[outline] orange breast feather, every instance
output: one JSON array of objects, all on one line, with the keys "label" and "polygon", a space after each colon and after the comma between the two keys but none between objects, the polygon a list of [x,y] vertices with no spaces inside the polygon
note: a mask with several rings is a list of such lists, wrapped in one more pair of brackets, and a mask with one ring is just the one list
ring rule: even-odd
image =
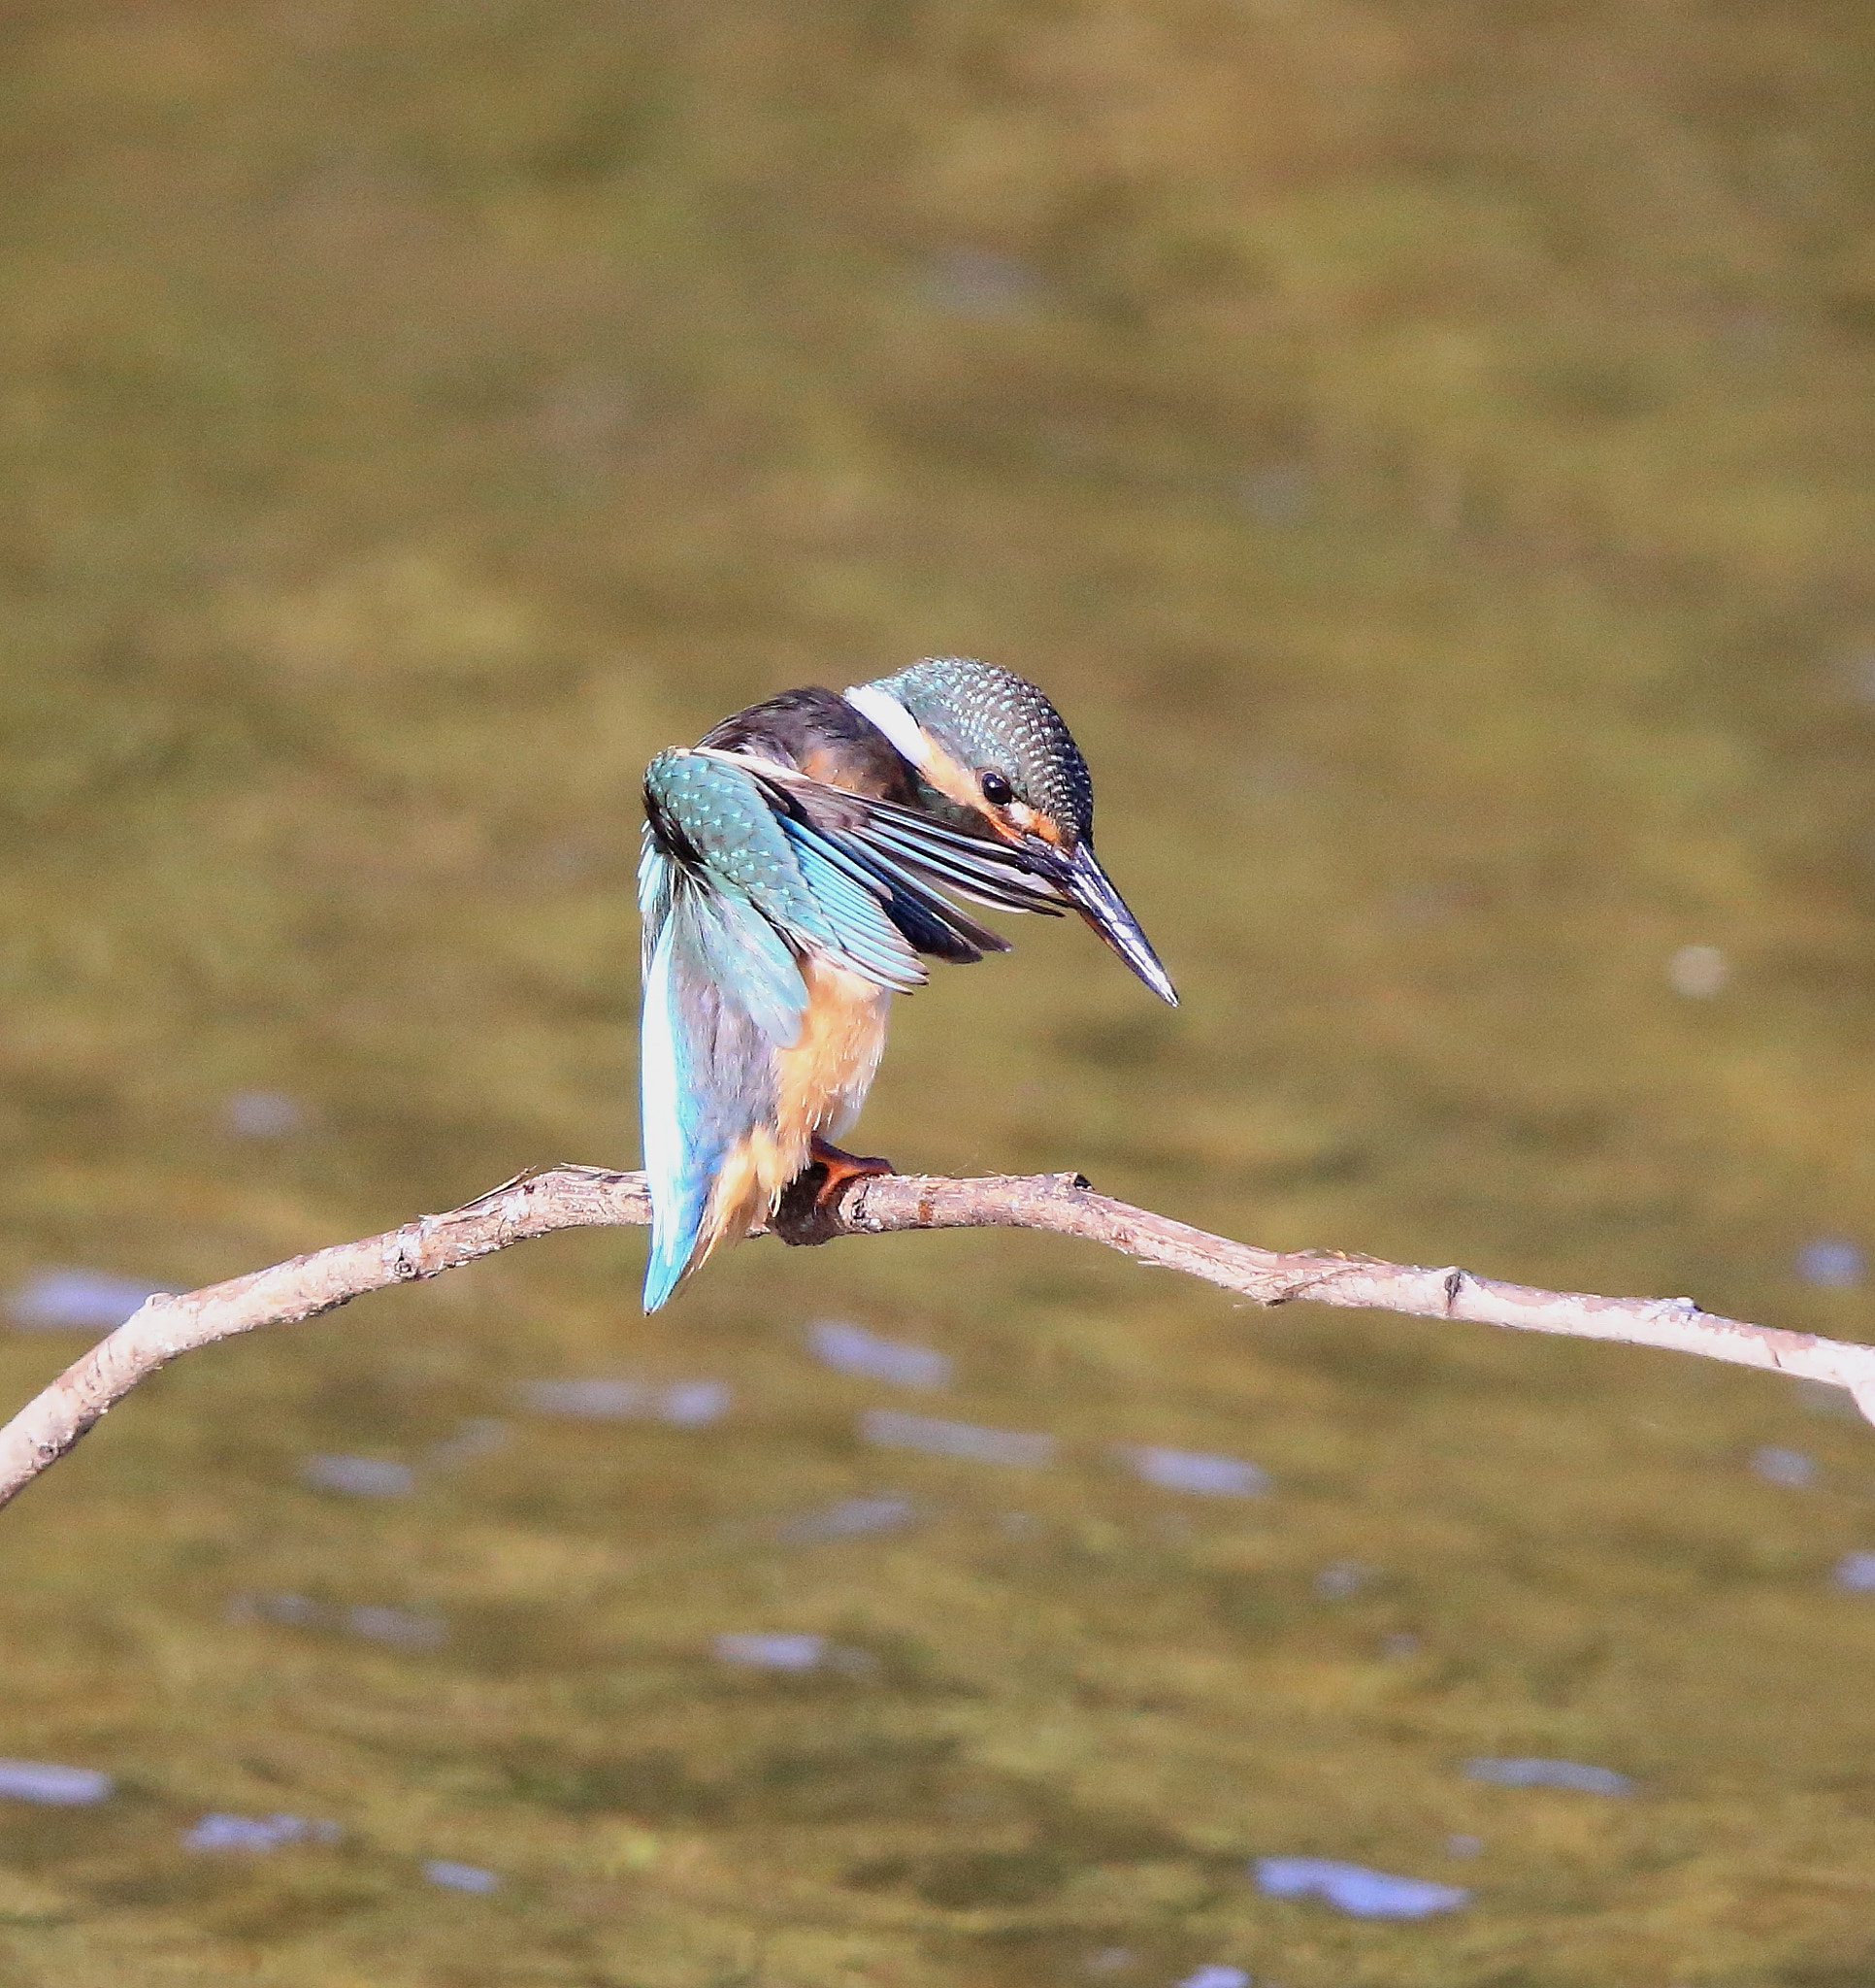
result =
[{"label": "orange breast feather", "polygon": [[740,1237],[770,1213],[782,1191],[808,1164],[813,1137],[838,1138],[857,1115],[883,1049],[890,996],[885,989],[811,954],[801,963],[809,997],[797,1043],[775,1054],[776,1109],[773,1125],[756,1126],[728,1157],[717,1177],[697,1256],[698,1264],[726,1237]]}]

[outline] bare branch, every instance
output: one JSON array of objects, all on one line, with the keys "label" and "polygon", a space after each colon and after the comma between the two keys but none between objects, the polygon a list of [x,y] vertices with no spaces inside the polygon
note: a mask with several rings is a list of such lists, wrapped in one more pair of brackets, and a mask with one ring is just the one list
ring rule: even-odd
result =
[{"label": "bare branch", "polygon": [[[1875,1349],[1703,1313],[1691,1299],[1636,1300],[1545,1291],[1474,1276],[1459,1268],[1421,1268],[1334,1253],[1274,1253],[1218,1237],[1095,1193],[1077,1174],[963,1178],[901,1176],[860,1177],[827,1208],[813,1202],[811,1175],[776,1214],[773,1233],[797,1245],[896,1231],[1001,1227],[1050,1231],[1100,1242],[1140,1262],[1186,1273],[1268,1307],[1299,1300],[1660,1347],[1788,1374],[1847,1388],[1867,1419],[1875,1420]],[[301,1323],[369,1292],[440,1275],[531,1238],[572,1228],[646,1224],[650,1212],[642,1175],[565,1165],[515,1179],[447,1213],[424,1217],[380,1237],[333,1246],[192,1294],[155,1297],[82,1357],[0,1430],[0,1506],[54,1462],[137,1383],[183,1352],[267,1325]]]}]

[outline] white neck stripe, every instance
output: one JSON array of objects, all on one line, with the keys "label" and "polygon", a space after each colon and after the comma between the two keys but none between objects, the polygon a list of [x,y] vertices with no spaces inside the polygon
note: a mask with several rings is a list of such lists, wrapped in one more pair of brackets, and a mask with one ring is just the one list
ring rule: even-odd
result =
[{"label": "white neck stripe", "polygon": [[848,687],[843,693],[844,699],[873,724],[911,765],[921,769],[929,763],[931,747],[922,729],[905,707],[895,697],[876,683]]}]

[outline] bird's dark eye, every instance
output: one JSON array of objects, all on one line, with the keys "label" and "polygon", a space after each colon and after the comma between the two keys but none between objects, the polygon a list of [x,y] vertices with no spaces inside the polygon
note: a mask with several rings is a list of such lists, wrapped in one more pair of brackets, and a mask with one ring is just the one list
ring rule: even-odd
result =
[{"label": "bird's dark eye", "polygon": [[994,805],[1005,805],[1013,799],[1013,789],[1008,779],[1000,772],[989,770],[981,773],[979,777],[981,789],[985,799]]}]

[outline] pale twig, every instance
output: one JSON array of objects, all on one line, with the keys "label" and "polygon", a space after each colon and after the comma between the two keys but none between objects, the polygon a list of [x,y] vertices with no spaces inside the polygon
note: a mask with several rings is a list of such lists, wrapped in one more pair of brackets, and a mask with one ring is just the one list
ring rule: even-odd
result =
[{"label": "pale twig", "polygon": [[[1184,1272],[1267,1307],[1299,1300],[1660,1347],[1846,1387],[1867,1418],[1875,1421],[1875,1349],[1706,1314],[1691,1299],[1636,1300],[1545,1291],[1475,1276],[1458,1268],[1422,1268],[1332,1253],[1274,1253],[1230,1241],[1095,1193],[1079,1176],[960,1177],[891,1176],[859,1177],[826,1208],[807,1192],[793,1193],[773,1227],[787,1242],[806,1243],[897,1231],[997,1227],[1051,1231],[1100,1242],[1143,1263]],[[0,1430],[0,1505],[54,1462],[139,1381],[186,1351],[263,1326],[306,1321],[371,1291],[428,1278],[534,1237],[573,1228],[645,1224],[650,1210],[641,1174],[565,1165],[515,1179],[447,1213],[424,1217],[380,1237],[333,1246],[191,1294],[154,1297],[74,1364]]]}]

